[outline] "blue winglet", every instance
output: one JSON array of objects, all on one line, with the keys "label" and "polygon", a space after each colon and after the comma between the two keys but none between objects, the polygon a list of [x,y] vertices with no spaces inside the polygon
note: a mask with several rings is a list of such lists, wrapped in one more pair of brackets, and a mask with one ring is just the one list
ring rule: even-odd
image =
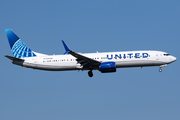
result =
[{"label": "blue winglet", "polygon": [[62,42],[66,51],[64,54],[69,54],[69,51],[71,51],[62,39]]}]

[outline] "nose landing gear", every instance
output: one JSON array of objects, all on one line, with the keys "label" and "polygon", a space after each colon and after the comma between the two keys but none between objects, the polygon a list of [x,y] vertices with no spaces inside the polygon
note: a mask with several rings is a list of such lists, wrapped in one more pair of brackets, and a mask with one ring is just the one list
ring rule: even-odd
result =
[{"label": "nose landing gear", "polygon": [[165,67],[168,65],[166,64],[162,65],[160,65],[159,72],[162,72],[162,69],[160,68]]},{"label": "nose landing gear", "polygon": [[91,69],[88,73],[89,77],[93,77],[93,73]]}]

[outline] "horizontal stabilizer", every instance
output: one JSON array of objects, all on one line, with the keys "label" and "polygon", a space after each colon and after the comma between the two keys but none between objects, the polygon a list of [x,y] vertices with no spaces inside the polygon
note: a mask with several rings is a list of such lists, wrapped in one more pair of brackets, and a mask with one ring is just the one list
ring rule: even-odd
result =
[{"label": "horizontal stabilizer", "polygon": [[10,56],[6,55],[4,56],[13,61],[17,61],[21,62],[25,61],[23,59],[17,58]]}]

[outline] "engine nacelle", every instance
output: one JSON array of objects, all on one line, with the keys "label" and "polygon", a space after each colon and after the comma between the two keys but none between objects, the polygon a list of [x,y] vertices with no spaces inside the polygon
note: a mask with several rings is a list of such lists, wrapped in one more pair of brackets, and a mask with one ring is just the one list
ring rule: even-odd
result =
[{"label": "engine nacelle", "polygon": [[101,69],[99,69],[102,73],[115,72],[116,72],[116,67],[115,62],[103,62],[105,63],[101,63],[99,67]]}]

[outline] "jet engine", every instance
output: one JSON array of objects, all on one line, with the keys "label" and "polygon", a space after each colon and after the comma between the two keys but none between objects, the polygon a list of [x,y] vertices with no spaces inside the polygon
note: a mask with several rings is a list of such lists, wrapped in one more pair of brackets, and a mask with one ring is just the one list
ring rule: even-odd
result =
[{"label": "jet engine", "polygon": [[105,63],[101,63],[99,67],[99,71],[101,71],[101,73],[115,72],[116,72],[116,67],[115,62],[103,62]]}]

